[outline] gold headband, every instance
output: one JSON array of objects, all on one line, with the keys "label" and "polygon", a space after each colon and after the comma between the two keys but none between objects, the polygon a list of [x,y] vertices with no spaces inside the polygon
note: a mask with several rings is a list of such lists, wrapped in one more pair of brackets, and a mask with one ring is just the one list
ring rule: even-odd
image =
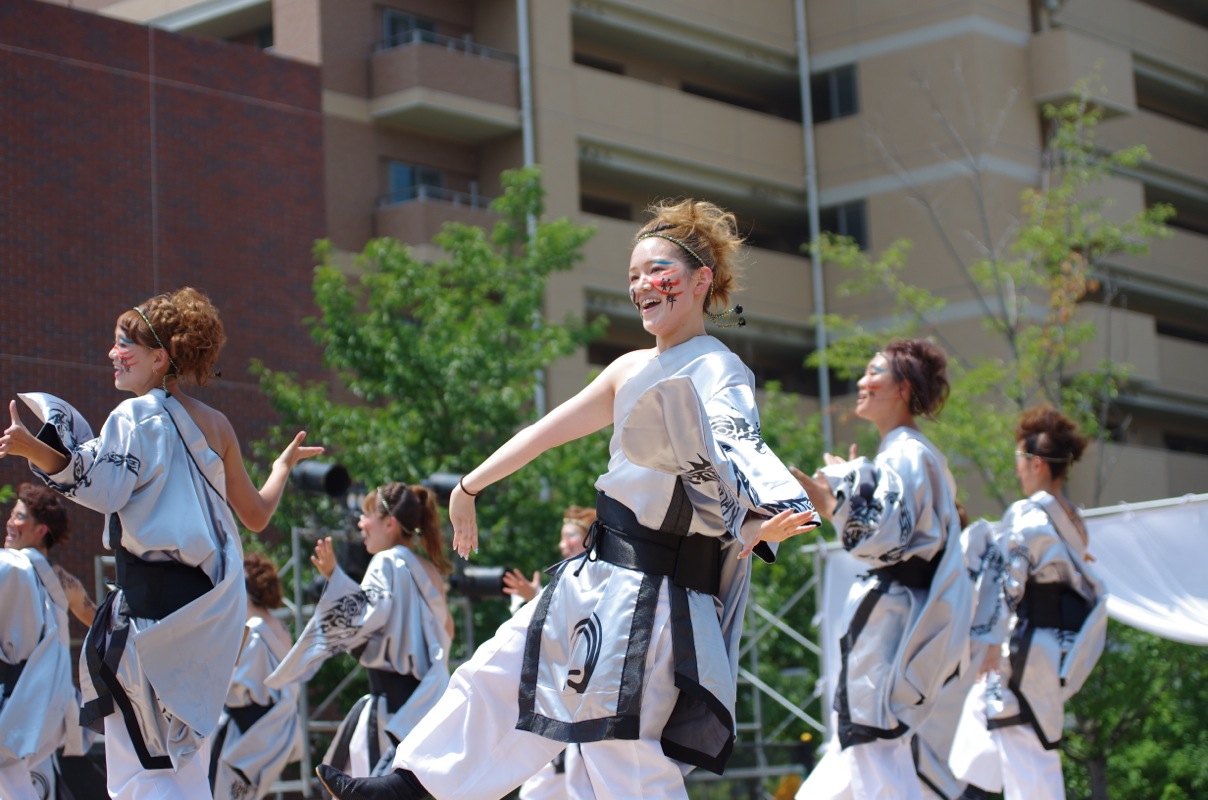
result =
[{"label": "gold headband", "polygon": [[572,525],[578,527],[585,533],[589,532],[589,526],[581,520],[569,518],[562,518],[563,525]]},{"label": "gold headband", "polygon": [[684,250],[701,266],[707,266],[704,260],[687,244],[682,240],[660,232],[653,231],[640,234],[637,238],[638,243],[648,238],[655,237],[661,238],[675,244]]},{"label": "gold headband", "polygon": [[164,350],[168,358],[174,374],[179,375],[180,373],[179,369],[171,355],[170,351],[166,348],[158,334],[152,325],[146,313],[140,307],[136,306],[132,309],[136,311],[146,324],[160,348]]}]

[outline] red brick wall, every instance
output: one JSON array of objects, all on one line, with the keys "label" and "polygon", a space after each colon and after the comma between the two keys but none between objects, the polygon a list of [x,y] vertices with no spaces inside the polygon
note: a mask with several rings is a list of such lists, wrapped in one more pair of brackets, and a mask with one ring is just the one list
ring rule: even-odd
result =
[{"label": "red brick wall", "polygon": [[[264,435],[273,417],[248,370],[250,358],[307,377],[319,377],[319,355],[300,320],[315,313],[310,292],[312,242],[324,234],[322,129],[319,70],[241,46],[173,34],[33,0],[0,0],[0,395],[7,427],[7,401],[19,391],[44,390],[75,404],[97,429],[123,396],[113,388],[107,353],[118,314],[154,294],[190,284],[208,292],[223,314],[229,341],[219,362],[223,377],[197,395],[227,413],[244,445]],[[74,538],[55,554],[92,589],[92,556],[100,552],[98,515],[73,511]],[[25,462],[0,461],[0,486],[28,479]]]}]

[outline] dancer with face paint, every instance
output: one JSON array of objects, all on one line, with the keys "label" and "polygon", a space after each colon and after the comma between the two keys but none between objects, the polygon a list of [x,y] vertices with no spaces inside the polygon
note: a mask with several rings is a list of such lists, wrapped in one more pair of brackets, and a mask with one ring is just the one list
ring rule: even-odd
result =
[{"label": "dancer with face paint", "polygon": [[80,658],[84,700],[80,721],[105,732],[108,790],[113,798],[155,797],[188,800],[209,796],[206,748],[219,719],[243,636],[246,602],[240,539],[232,511],[253,532],[266,527],[279,502],[291,469],[300,460],[322,453],[322,448],[301,446],[306,433],[300,432],[278,457],[264,486],[257,490],[247,474],[234,428],[224,415],[186,393],[185,383],[207,384],[226,337],[217,310],[203,293],[186,288],[150,299],[118,316],[110,353],[115,387],[136,395],[116,407],[96,437],[80,413],[59,398],[39,393],[19,395],[44,424],[36,438],[20,420],[16,400],[10,403],[11,424],[0,438],[0,455],[26,457],[37,475],[67,498],[106,515],[105,544],[116,553],[118,591],[111,593],[98,609]]},{"label": "dancer with face paint", "polygon": [[330,537],[318,540],[311,560],[327,582],[314,614],[297,641],[265,683],[274,688],[309,680],[327,658],[342,652],[353,652],[369,675],[370,692],[355,703],[339,727],[324,760],[359,778],[389,772],[396,745],[437,701],[447,685],[449,652],[454,622],[447,606],[445,580],[453,568],[447,556],[435,494],[424,486],[393,482],[370,491],[365,497],[358,526],[371,559],[359,586],[338,566]]},{"label": "dancer with face paint", "polygon": [[965,567],[954,482],[942,453],[917,428],[917,418],[934,416],[941,410],[948,392],[945,353],[930,341],[894,340],[871,360],[858,384],[856,415],[875,424],[882,437],[875,459],[857,457],[853,447],[848,461],[826,453],[826,465],[813,476],[794,471],[821,514],[832,521],[845,549],[872,568],[863,583],[849,596],[849,620],[841,644],[841,672],[834,699],[841,751],[826,754],[796,796],[805,800],[849,796],[862,800],[869,798],[921,798],[908,734],[926,718],[944,683],[967,661],[973,587]]},{"label": "dancer with face paint", "polygon": [[597,520],[590,529],[586,552],[557,566],[537,601],[525,605],[455,673],[442,699],[398,747],[391,775],[357,781],[323,764],[317,771],[329,790],[341,800],[428,797],[452,800],[498,800],[539,770],[571,742],[581,746],[583,784],[572,789],[577,796],[604,798],[687,798],[683,774],[696,765],[721,773],[733,748],[737,653],[750,577],[749,553],[773,559],[771,544],[814,528],[819,520],[802,489],[761,438],[751,372],[721,342],[705,333],[705,317],[733,321],[738,310],[714,315],[736,289],[735,258],[741,244],[734,216],[707,202],[687,201],[658,205],[635,239],[627,274],[631,299],[656,346],[619,357],[580,393],[522,431],[465,476],[449,502],[455,550],[465,558],[477,549],[476,497],[547,450],[614,424],[609,470],[597,480]]}]

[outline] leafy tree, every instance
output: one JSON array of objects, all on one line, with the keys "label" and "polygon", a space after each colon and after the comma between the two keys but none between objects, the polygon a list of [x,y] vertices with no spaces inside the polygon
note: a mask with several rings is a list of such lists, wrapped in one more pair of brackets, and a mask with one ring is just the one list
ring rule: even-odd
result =
[{"label": "leafy tree", "polygon": [[[926,212],[982,312],[983,324],[1005,356],[993,357],[969,352],[944,336],[939,320],[944,300],[904,279],[910,243],[898,242],[874,259],[849,240],[831,237],[821,244],[822,257],[854,273],[842,292],[888,291],[895,311],[893,329],[872,331],[835,315],[826,320],[835,340],[827,352],[827,363],[845,378],[859,374],[870,355],[890,336],[926,334],[939,338],[949,353],[952,393],[943,414],[926,432],[948,455],[960,480],[961,466],[967,467],[1003,509],[1018,495],[1010,445],[1019,412],[1039,403],[1050,403],[1075,419],[1090,436],[1105,441],[1107,412],[1131,372],[1127,365],[1108,361],[1085,370],[1081,350],[1100,333],[1077,312],[1089,294],[1110,303],[1113,294],[1100,265],[1108,254],[1145,252],[1149,240],[1167,234],[1164,224],[1174,210],[1161,204],[1118,222],[1104,214],[1108,199],[1094,198],[1088,189],[1117,171],[1133,167],[1147,157],[1144,146],[1106,153],[1094,143],[1100,112],[1089,103],[1084,85],[1078,99],[1044,111],[1049,133],[1041,186],[1023,192],[1021,215],[1003,235],[995,235],[984,209],[986,175],[973,151],[950,124],[944,123],[954,145],[965,154],[973,194],[983,211],[981,231],[952,231],[918,186],[910,192]],[[1204,671],[1202,652],[1113,623],[1106,652],[1083,692],[1069,706],[1076,724],[1063,749],[1073,768],[1066,771],[1070,797],[1180,798],[1202,796],[1208,774],[1203,706]],[[974,240],[981,258],[965,260],[956,244],[957,237]],[[944,115],[929,93],[938,118]]]},{"label": "leafy tree", "polygon": [[[605,320],[548,322],[541,316],[547,276],[570,269],[581,257],[581,248],[593,231],[564,219],[544,220],[539,170],[531,169],[504,173],[505,193],[491,205],[500,218],[491,229],[448,223],[434,239],[446,256],[436,263],[421,262],[406,245],[390,239],[371,240],[349,268],[326,242],[318,246],[313,292],[320,314],[307,322],[335,381],[302,385],[291,376],[257,366],[263,388],[282,420],[280,431],[303,428],[367,488],[397,479],[416,484],[436,472],[465,473],[536,416],[535,392],[542,367],[576,351],[600,333]],[[487,491],[478,501],[482,546],[475,562],[484,565],[514,565],[528,570],[554,562],[561,509],[567,502],[592,503],[592,482],[606,464],[606,437],[598,436],[549,455]],[[281,511],[286,524],[309,524],[316,513],[321,524],[350,528],[330,503],[293,494]],[[477,604],[476,628],[489,631],[506,613],[505,603]]]},{"label": "leafy tree", "polygon": [[1112,621],[1109,625],[1109,647],[1084,686],[1067,707],[1076,721],[1064,744],[1067,791],[1070,797],[1123,798],[1130,800],[1186,800],[1208,796],[1208,667],[1202,647],[1165,640]]},{"label": "leafy tree", "polygon": [[[1050,130],[1041,185],[1023,192],[1021,214],[1002,235],[996,232],[983,209],[981,230],[950,230],[930,199],[916,186],[909,186],[910,193],[926,213],[980,310],[983,325],[1006,354],[1001,358],[972,352],[945,338],[938,318],[946,302],[926,289],[911,284],[902,276],[908,263],[909,241],[896,242],[877,258],[861,251],[851,239],[829,236],[821,244],[822,258],[855,274],[839,291],[847,294],[886,290],[895,309],[892,329],[869,330],[853,320],[832,314],[826,318],[834,340],[826,360],[843,378],[860,374],[871,354],[891,336],[928,334],[940,338],[950,356],[951,400],[929,433],[940,447],[979,478],[989,495],[1004,509],[1017,493],[1010,446],[985,448],[986,441],[1010,443],[1018,413],[1041,402],[1054,405],[1076,420],[1088,435],[1101,441],[1107,437],[1106,413],[1131,371],[1127,366],[1110,360],[1085,370],[1081,349],[1097,338],[1096,325],[1079,315],[1079,305],[1090,294],[1104,294],[1102,261],[1112,254],[1146,252],[1150,240],[1167,234],[1164,224],[1174,210],[1160,204],[1119,222],[1104,214],[1111,198],[1093,197],[1088,190],[1120,170],[1133,167],[1148,157],[1143,145],[1108,153],[1095,146],[1095,129],[1102,113],[1090,104],[1084,84],[1077,99],[1044,109]],[[944,126],[965,158],[973,196],[984,207],[986,173],[970,147],[952,126]],[[966,259],[956,240],[973,240],[980,258]]]}]

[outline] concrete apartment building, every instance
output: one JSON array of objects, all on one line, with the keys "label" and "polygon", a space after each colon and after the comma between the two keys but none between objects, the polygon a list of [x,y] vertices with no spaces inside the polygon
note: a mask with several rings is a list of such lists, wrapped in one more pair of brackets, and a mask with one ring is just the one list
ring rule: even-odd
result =
[{"label": "concrete apartment building", "polygon": [[[853,235],[875,253],[901,237],[914,241],[907,278],[949,299],[944,323],[948,339],[976,351],[987,338],[943,242],[911,196],[913,190],[932,199],[958,249],[973,247],[960,232],[978,229],[975,200],[968,188],[968,159],[942,128],[949,123],[981,161],[990,227],[997,237],[1019,212],[1019,192],[1041,180],[1042,104],[1067,97],[1076,81],[1098,71],[1095,98],[1108,113],[1099,140],[1110,149],[1143,142],[1154,158],[1108,185],[1120,213],[1167,201],[1177,208],[1172,237],[1155,243],[1150,257],[1119,257],[1106,265],[1118,290],[1110,305],[1086,302],[1085,313],[1105,324],[1088,360],[1109,356],[1135,365],[1133,381],[1113,412],[1118,436],[1075,475],[1074,497],[1090,503],[1087,485],[1104,459],[1104,504],[1175,496],[1208,488],[1208,61],[1208,0],[442,0],[77,0],[70,4],[130,21],[262,47],[322,68],[327,233],[339,247],[356,251],[371,236],[390,235],[422,247],[445,219],[488,221],[483,201],[498,194],[499,171],[533,160],[544,167],[549,212],[593,223],[598,229],[579,268],[552,281],[547,298],[548,314],[607,312],[611,321],[606,340],[549,372],[549,397],[556,403],[578,389],[594,366],[644,338],[620,279],[634,225],[651,198],[681,194],[708,197],[731,209],[752,232],[745,328],[722,335],[758,373],[818,400],[818,379],[800,363],[814,347],[815,275],[800,247],[808,240],[807,142],[812,142],[821,227]],[[888,311],[883,299],[839,296],[840,275],[822,275],[825,308],[874,321]],[[802,120],[803,74],[811,90],[812,131]]]}]

